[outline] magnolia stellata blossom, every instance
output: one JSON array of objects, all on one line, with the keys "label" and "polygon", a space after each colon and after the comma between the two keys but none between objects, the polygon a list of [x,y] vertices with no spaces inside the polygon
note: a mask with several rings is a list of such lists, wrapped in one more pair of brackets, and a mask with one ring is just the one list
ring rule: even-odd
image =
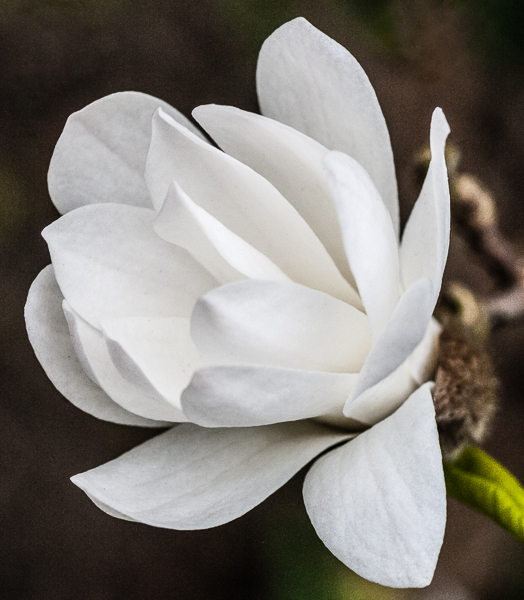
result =
[{"label": "magnolia stellata blossom", "polygon": [[391,142],[376,95],[361,67],[345,49],[300,18],[280,27],[262,46],[256,75],[262,116],[227,106],[199,106],[192,115],[220,148],[213,146],[185,117],[164,102],[138,92],[117,93],[97,101],[70,117],[54,151],[49,173],[50,195],[63,216],[43,231],[53,262],[35,279],[26,306],[27,327],[35,352],[54,385],[76,406],[99,418],[118,423],[151,427],[175,426],[117,459],[72,479],[103,511],[120,518],[173,529],[197,529],[221,525],[249,511],[320,454],[305,478],[304,497],[310,519],[323,542],[340,560],[366,578],[391,586],[426,586],[431,580],[442,541],[445,522],[445,487],[431,391],[438,326],[432,318],[446,259],[449,236],[449,198],[444,150],[448,127],[440,108],[433,113],[430,136],[432,159],[425,182],[399,244],[398,201]]}]

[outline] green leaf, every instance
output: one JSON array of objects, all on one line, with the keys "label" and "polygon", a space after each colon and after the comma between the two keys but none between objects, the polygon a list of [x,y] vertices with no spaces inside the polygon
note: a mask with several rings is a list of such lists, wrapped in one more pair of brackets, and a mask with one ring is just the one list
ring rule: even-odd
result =
[{"label": "green leaf", "polygon": [[444,463],[444,472],[448,494],[492,519],[524,544],[524,489],[515,477],[495,460],[479,448],[475,447],[467,447],[455,462]]}]

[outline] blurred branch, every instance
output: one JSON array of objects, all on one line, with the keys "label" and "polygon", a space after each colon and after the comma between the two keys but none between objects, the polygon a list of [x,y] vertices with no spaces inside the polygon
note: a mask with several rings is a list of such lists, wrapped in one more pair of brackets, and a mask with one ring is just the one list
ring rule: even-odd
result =
[{"label": "blurred branch", "polygon": [[464,174],[457,174],[451,177],[451,198],[453,219],[463,237],[493,280],[495,285],[494,290],[484,301],[493,326],[499,326],[524,316],[524,277],[523,260],[504,236],[499,227],[494,199],[474,176]]},{"label": "blurred branch", "polygon": [[[450,143],[446,149],[446,159],[450,180],[451,212],[452,220],[457,230],[493,281],[493,291],[488,295],[481,298],[483,306],[488,316],[491,327],[498,327],[524,317],[524,258],[520,256],[499,228],[495,201],[491,195],[477,178],[469,174],[459,173],[458,168],[461,153]],[[425,149],[417,159],[417,175],[421,180],[429,165],[430,156],[429,149]]]}]

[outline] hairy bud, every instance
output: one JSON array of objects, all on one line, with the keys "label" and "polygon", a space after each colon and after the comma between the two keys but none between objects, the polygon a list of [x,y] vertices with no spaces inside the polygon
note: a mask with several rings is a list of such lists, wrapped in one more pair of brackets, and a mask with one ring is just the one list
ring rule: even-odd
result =
[{"label": "hairy bud", "polygon": [[497,395],[498,383],[491,360],[485,349],[477,340],[471,329],[467,327],[457,320],[450,320],[443,328],[440,334],[437,367],[435,378],[434,400],[441,447],[445,459],[455,459],[468,443],[481,443],[487,434],[497,407]]}]

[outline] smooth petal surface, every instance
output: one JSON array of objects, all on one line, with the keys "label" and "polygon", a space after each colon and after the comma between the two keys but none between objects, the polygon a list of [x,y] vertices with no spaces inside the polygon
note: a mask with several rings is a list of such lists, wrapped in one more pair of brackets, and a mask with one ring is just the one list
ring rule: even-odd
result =
[{"label": "smooth petal surface", "polygon": [[257,89],[261,111],[264,115],[286,124],[309,136],[330,150],[337,150],[347,153],[355,159],[368,171],[389,211],[397,237],[399,228],[397,189],[392,149],[386,124],[375,93],[363,69],[348,51],[302,18],[292,20],[279,28],[264,42],[260,53],[257,70]]},{"label": "smooth petal surface", "polygon": [[354,159],[340,152],[329,152],[323,160],[328,172],[330,185],[338,214],[344,244],[348,260],[367,314],[370,320],[373,342],[377,341],[383,332],[396,305],[399,298],[399,269],[398,246],[390,217],[375,186],[366,171]]},{"label": "smooth petal surface", "polygon": [[306,477],[304,488],[304,497],[308,513],[319,536],[329,549],[347,566],[366,579],[392,587],[423,587],[431,582],[443,538],[446,516],[446,495],[441,456],[430,384],[420,388],[392,415],[342,447],[330,452],[315,463]]},{"label": "smooth petal surface", "polygon": [[345,400],[357,381],[358,374],[336,373],[267,367],[256,365],[209,366],[196,372],[190,384],[182,394],[182,406],[187,417],[190,421],[206,427],[248,427],[317,417],[337,410],[341,413]]},{"label": "smooth petal surface", "polygon": [[450,226],[450,196],[445,157],[445,149],[446,139],[449,133],[449,126],[441,109],[436,108],[432,116],[430,140],[431,152],[431,161],[421,193],[412,211],[404,231],[400,251],[402,281],[406,288],[419,278],[425,276],[433,282],[435,299],[440,291],[449,246]]},{"label": "smooth petal surface", "polygon": [[63,294],[76,312],[95,328],[100,328],[101,319],[117,317],[151,316],[156,317],[189,316],[197,298],[217,285],[217,281],[184,249],[164,241],[153,232],[154,211],[117,204],[100,204],[80,208],[60,218],[45,229],[43,235],[49,246],[57,280]]},{"label": "smooth petal surface", "polygon": [[122,92],[110,95],[96,101],[70,116],[55,148],[49,170],[48,181],[51,198],[60,212],[64,213],[84,205],[105,202],[115,202],[151,208],[151,202],[143,175],[146,156],[151,134],[151,118],[159,106],[174,119],[199,135],[196,129],[183,115],[163,101],[145,94],[136,92]]},{"label": "smooth petal surface", "polygon": [[63,307],[68,324],[73,346],[77,356],[84,370],[114,401],[127,410],[144,417],[172,422],[182,422],[187,421],[180,409],[170,405],[165,401],[143,391],[122,377],[113,362],[102,333],[88,324],[64,300]]},{"label": "smooth petal surface", "polygon": [[155,232],[165,240],[183,247],[221,283],[226,283],[248,278],[283,281],[289,281],[288,277],[268,258],[231,231],[206,211],[193,202],[177,183],[173,181],[154,225]]},{"label": "smooth petal surface", "polygon": [[419,387],[433,377],[437,366],[438,342],[441,326],[432,318],[421,342],[402,364],[386,377],[371,387],[367,389],[351,402],[345,406],[344,413],[347,417],[372,425],[387,417],[400,407],[405,400]]},{"label": "smooth petal surface", "polygon": [[106,507],[131,519],[154,526],[176,529],[202,529],[217,526],[239,517],[257,505],[279,488],[301,468],[322,451],[348,437],[310,422],[300,422],[253,428],[223,429],[205,429],[192,424],[184,424],[156,437],[107,464],[73,477],[72,481],[102,508]]},{"label": "smooth petal surface", "polygon": [[208,212],[230,230],[266,256],[294,281],[325,292],[342,299],[351,301],[355,296],[354,290],[342,276],[324,247],[302,217],[270,183],[251,169],[223,152],[202,141],[163,112],[159,111],[154,115],[152,139],[146,165],[146,180],[154,203],[158,210],[162,206],[171,183],[174,179],[189,197],[199,206]]},{"label": "smooth petal surface", "polygon": [[125,410],[117,404],[97,385],[87,376],[77,359],[71,340],[67,323],[62,310],[63,297],[54,276],[53,268],[49,264],[37,277],[30,288],[25,310],[26,325],[30,341],[37,357],[49,378],[58,390],[78,408],[99,419],[121,424],[150,427],[164,427],[166,423],[145,419]]},{"label": "smooth petal surface", "polygon": [[196,108],[193,112],[193,116],[225,152],[253,169],[271,183],[297,210],[313,230],[330,254],[341,273],[354,285],[354,282],[345,253],[337,215],[327,180],[327,176],[321,160],[327,152],[326,148],[311,138],[290,127],[272,119],[228,106],[207,105]]},{"label": "smooth petal surface", "polygon": [[293,283],[254,281],[243,281],[225,285],[210,292],[197,302],[191,318],[191,335],[197,347],[210,364],[254,363],[258,364],[301,369],[336,372],[358,372],[363,364],[371,345],[368,318],[355,308],[324,293]]},{"label": "smooth petal surface", "polygon": [[149,395],[163,400],[180,409],[180,394],[188,384],[194,371],[203,366],[203,361],[190,336],[189,318],[154,319],[150,318],[107,319],[101,324],[112,360],[122,376]]},{"label": "smooth petal surface", "polygon": [[[393,373],[415,349],[423,339],[430,322],[435,303],[432,282],[426,278],[421,278],[409,287],[401,297],[384,333],[371,350],[361,371],[358,383],[348,399],[343,413],[350,412],[350,406],[362,393]],[[389,400],[384,396],[384,407],[379,409],[388,412],[390,408]]]}]

